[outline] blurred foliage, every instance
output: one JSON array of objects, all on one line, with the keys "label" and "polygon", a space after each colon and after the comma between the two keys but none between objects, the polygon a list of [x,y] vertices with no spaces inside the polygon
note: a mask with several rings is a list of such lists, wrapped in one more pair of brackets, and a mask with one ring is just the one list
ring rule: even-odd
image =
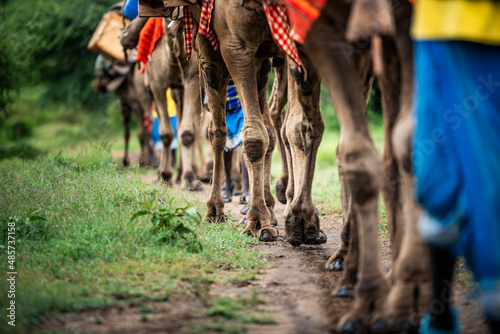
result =
[{"label": "blurred foliage", "polygon": [[54,0],[10,0],[0,2],[1,35],[0,44],[0,124],[3,124],[8,114],[13,112],[9,105],[17,91],[21,91],[26,87],[41,85],[44,90],[39,103],[58,102],[80,104],[87,107],[95,103],[96,97],[91,88],[94,63],[97,56],[87,50],[87,44],[105,12],[116,0],[74,0],[70,1]]}]

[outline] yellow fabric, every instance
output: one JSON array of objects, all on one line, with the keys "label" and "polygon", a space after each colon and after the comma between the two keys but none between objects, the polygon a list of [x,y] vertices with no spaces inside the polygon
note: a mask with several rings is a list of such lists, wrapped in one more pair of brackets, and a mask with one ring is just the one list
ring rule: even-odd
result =
[{"label": "yellow fabric", "polygon": [[415,40],[463,40],[489,44],[500,44],[500,2],[480,0],[416,0],[412,28],[412,34]]},{"label": "yellow fabric", "polygon": [[169,88],[166,93],[167,100],[167,104],[168,112],[169,117],[173,117],[177,115],[175,102],[174,101],[171,95],[171,91]]}]

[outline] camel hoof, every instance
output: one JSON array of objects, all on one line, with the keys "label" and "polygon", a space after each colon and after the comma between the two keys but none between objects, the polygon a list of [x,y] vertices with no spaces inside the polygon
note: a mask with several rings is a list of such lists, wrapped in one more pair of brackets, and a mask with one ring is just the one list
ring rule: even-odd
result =
[{"label": "camel hoof", "polygon": [[302,244],[302,240],[299,238],[295,238],[287,241],[294,247],[297,247],[301,245]]},{"label": "camel hoof", "polygon": [[276,237],[273,237],[272,233],[266,229],[265,229],[261,232],[260,241],[269,242],[271,242],[276,240]]},{"label": "camel hoof", "polygon": [[[273,236],[273,234],[270,230],[266,229],[263,229],[261,232],[260,230],[260,235],[259,240],[262,241],[266,242],[275,241],[278,237],[279,231],[276,227],[272,227],[276,230],[276,236]],[[260,229],[260,222],[258,222],[257,225],[258,225],[258,229]]]},{"label": "camel hoof", "polygon": [[210,184],[212,180],[213,172],[211,171],[207,171],[205,174],[198,178],[198,180],[204,183]]},{"label": "camel hoof", "polygon": [[372,333],[386,333],[388,330],[388,326],[387,322],[383,319],[381,318],[377,318],[373,324],[371,329]]},{"label": "camel hoof", "polygon": [[280,182],[280,180],[279,179],[276,183],[275,190],[276,196],[279,202],[283,204],[285,204],[287,203],[286,194],[286,187],[283,187]]},{"label": "camel hoof", "polygon": [[352,289],[347,286],[343,285],[339,287],[333,294],[334,297],[345,298],[353,298],[353,293]]},{"label": "camel hoof", "polygon": [[334,260],[328,267],[329,271],[343,271],[344,267],[343,266],[343,260],[341,259],[336,259],[338,260]]},{"label": "camel hoof", "polygon": [[271,223],[273,226],[277,226],[278,224],[278,219],[277,218],[273,218],[271,222]]},{"label": "camel hoof", "polygon": [[194,182],[194,183],[187,185],[182,189],[185,190],[192,192],[196,192],[204,190],[199,182]]},{"label": "camel hoof", "polygon": [[362,329],[360,324],[358,320],[353,318],[348,318],[341,327],[339,331],[340,333],[351,334],[360,334],[362,333]]},{"label": "camel hoof", "polygon": [[418,326],[412,325],[409,320],[403,320],[399,325],[399,333],[408,333],[415,334],[419,333],[419,329]]},{"label": "camel hoof", "polygon": [[242,215],[246,215],[250,209],[250,208],[249,204],[248,206],[245,206],[242,210],[241,208],[240,212]]},{"label": "camel hoof", "polygon": [[304,239],[304,244],[312,245],[316,245],[323,244],[327,242],[327,237],[320,229],[318,237],[308,237],[305,241]]}]

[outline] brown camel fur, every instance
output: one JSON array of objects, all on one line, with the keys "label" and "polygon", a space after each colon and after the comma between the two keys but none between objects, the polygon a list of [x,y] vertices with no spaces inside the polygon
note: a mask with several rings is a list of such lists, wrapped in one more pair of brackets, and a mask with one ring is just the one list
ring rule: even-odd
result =
[{"label": "brown camel fur", "polygon": [[[164,147],[160,160],[159,171],[159,177],[170,185],[173,184],[170,146],[174,134],[167,112],[166,90],[170,87],[174,88],[183,87],[182,100],[182,106],[179,110],[179,126],[178,135],[181,148],[182,174],[182,186],[186,189],[194,190],[199,187],[193,167],[194,145],[196,138],[195,134],[199,131],[200,120],[199,118],[201,106],[199,96],[199,83],[197,61],[196,56],[187,62],[184,47],[184,40],[181,24],[173,23],[159,40],[146,67],[147,82],[153,94],[158,111],[160,122],[160,134]],[[164,24],[167,28],[169,22],[165,20]]]},{"label": "brown camel fur", "polygon": [[[270,57],[283,56],[272,39],[268,25],[262,9],[251,10],[241,7],[241,2],[234,0],[216,0],[214,4],[212,23],[213,29],[217,35],[220,47],[215,51],[206,38],[198,34],[195,40],[195,46],[200,60],[200,71],[203,75],[212,119],[209,129],[209,137],[212,144],[214,159],[214,173],[212,189],[207,205],[206,220],[224,221],[223,201],[221,197],[222,152],[225,145],[227,129],[225,125],[225,105],[228,77],[231,76],[239,93],[245,117],[243,129],[243,146],[245,162],[248,168],[250,182],[251,204],[247,216],[247,225],[244,232],[266,241],[274,240],[278,232],[272,225],[278,222],[273,213],[274,201],[270,191],[270,177],[271,157],[275,142],[276,134],[272,126],[266,98],[266,87],[271,66]],[[308,215],[308,222],[301,216],[288,224],[287,233],[290,241],[312,243],[324,242],[320,236],[318,220],[310,217],[314,212],[309,212],[309,205],[298,202],[292,208],[297,215]],[[301,100],[306,95],[298,92],[295,98],[297,108],[311,107],[317,109],[313,112],[319,113],[319,108],[312,102],[315,98],[319,99],[319,80],[317,93],[304,104]],[[199,22],[201,12],[195,5],[188,5],[196,22]],[[320,142],[315,139],[309,148],[313,149]],[[304,80],[302,76],[292,78],[297,81]]]},{"label": "brown camel fur", "polygon": [[[343,267],[340,260],[348,254],[345,271],[337,294],[346,295],[350,288],[354,287],[355,302],[353,308],[339,321],[338,332],[356,332],[368,327],[375,331],[404,330],[418,319],[418,313],[429,300],[431,278],[429,273],[428,252],[416,231],[418,212],[412,195],[411,160],[411,136],[412,54],[412,47],[408,32],[411,12],[411,8],[408,2],[398,3],[396,7],[378,14],[376,9],[384,8],[383,1],[357,0],[351,8],[351,1],[329,1],[305,41],[304,48],[316,68],[321,69],[322,78],[327,85],[341,125],[341,137],[337,152],[337,161],[342,190],[342,201],[345,230],[341,236],[342,246],[327,263],[327,267],[334,269]],[[384,128],[386,135],[383,158],[379,158],[369,134],[365,114],[365,103],[371,84],[372,60],[381,84],[384,106]],[[377,208],[379,190],[383,190],[389,219],[394,263],[389,282],[384,277],[378,257]],[[375,37],[370,40],[371,36],[391,31],[386,27],[377,27],[376,23],[387,24],[386,13],[395,15],[396,37]],[[369,8],[368,12],[375,20],[361,20],[360,24],[353,22],[367,16],[355,13]],[[346,40],[346,33],[349,38],[365,40],[352,43]],[[351,21],[347,21],[350,12]]]},{"label": "brown camel fur", "polygon": [[[116,93],[119,99],[121,115],[124,128],[125,149],[123,161],[124,166],[129,166],[128,150],[130,134],[130,125],[132,114],[134,114],[137,120],[139,132],[138,136],[140,141],[141,151],[139,162],[140,166],[146,166],[153,165],[151,158],[153,155],[153,149],[144,125],[145,121],[149,114],[149,106],[151,99],[149,92],[144,82],[144,76],[135,64],[122,64],[122,67],[129,67],[129,70],[121,84],[116,89]],[[107,92],[113,86],[112,81],[122,79],[116,78],[101,77],[94,79],[94,88],[96,92]]]}]

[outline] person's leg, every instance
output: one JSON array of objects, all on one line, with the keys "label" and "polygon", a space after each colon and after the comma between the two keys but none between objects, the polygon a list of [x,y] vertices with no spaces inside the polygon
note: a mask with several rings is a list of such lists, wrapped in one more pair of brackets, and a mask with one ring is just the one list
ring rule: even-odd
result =
[{"label": "person's leg", "polygon": [[452,294],[451,286],[454,264],[454,260],[448,251],[439,248],[431,247],[430,251],[431,255],[431,261],[433,273],[433,298],[429,306],[428,311],[430,315],[430,327],[435,329],[446,330],[451,330],[455,329],[453,316],[450,310]]},{"label": "person's leg", "polygon": [[233,188],[231,175],[233,151],[226,151],[226,149],[223,153],[224,165],[224,183],[222,187],[222,197],[225,203],[226,202],[231,202],[232,198],[232,194]]}]

